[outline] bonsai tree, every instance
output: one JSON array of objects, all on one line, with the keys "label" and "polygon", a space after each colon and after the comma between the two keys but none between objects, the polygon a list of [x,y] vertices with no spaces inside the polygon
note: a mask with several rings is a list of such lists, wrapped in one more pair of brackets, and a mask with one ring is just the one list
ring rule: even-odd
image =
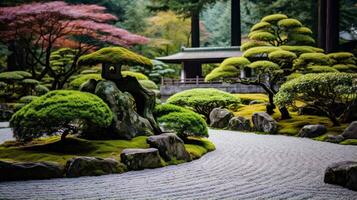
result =
[{"label": "bonsai tree", "polygon": [[15,138],[20,141],[27,141],[46,135],[50,135],[62,133],[61,139],[64,140],[69,133],[79,131],[76,127],[70,124],[80,122],[85,124],[92,123],[105,128],[111,124],[113,117],[112,111],[109,108],[100,98],[93,94],[76,91],[66,90],[58,90],[56,91],[52,91],[40,97],[34,99],[28,104],[15,113],[10,120],[10,125],[13,130]]},{"label": "bonsai tree", "polygon": [[103,48],[90,54],[80,57],[78,63],[80,65],[93,65],[102,64],[102,78],[109,80],[114,82],[120,91],[130,93],[134,97],[136,105],[136,110],[139,115],[147,119],[150,123],[154,130],[155,134],[160,134],[161,130],[153,116],[153,112],[155,105],[156,100],[155,93],[145,88],[140,84],[136,78],[129,76],[124,77],[122,74],[121,69],[123,65],[131,66],[140,65],[151,69],[152,65],[151,60],[143,56],[137,54],[127,49],[120,47],[106,47],[108,48]]},{"label": "bonsai tree", "polygon": [[192,108],[196,112],[202,115],[209,121],[209,115],[211,111],[215,108],[219,107],[226,108],[237,108],[240,103],[240,99],[233,95],[216,89],[193,89],[180,92],[174,95],[167,99],[167,103],[168,103],[184,107]]},{"label": "bonsai tree", "polygon": [[[284,82],[287,77],[298,76],[295,72],[294,63],[297,58],[302,54],[307,53],[320,53],[324,50],[307,45],[313,45],[315,41],[311,36],[313,32],[308,28],[303,26],[299,20],[291,18],[282,14],[274,14],[262,18],[260,22],[256,24],[252,27],[248,36],[250,40],[242,45],[241,49],[244,51],[243,57],[239,58],[229,58],[223,61],[220,66],[207,75],[205,79],[207,81],[219,80],[242,83],[242,84],[255,85],[262,87],[269,97],[269,103],[267,106],[267,113],[272,114],[275,108],[274,97],[278,90],[278,85]],[[281,105],[279,109],[282,119],[286,119],[290,118],[290,114],[285,106]],[[254,72],[254,76],[251,77],[241,76],[242,73],[248,69]]]},{"label": "bonsai tree", "polygon": [[276,103],[281,106],[292,105],[297,101],[301,101],[325,114],[332,122],[334,126],[340,125],[340,121],[345,113],[350,109],[350,106],[357,103],[357,89],[355,85],[353,85],[353,81],[357,79],[357,74],[341,73],[337,73],[330,73],[308,74],[294,79],[282,85],[279,91],[274,98]]}]

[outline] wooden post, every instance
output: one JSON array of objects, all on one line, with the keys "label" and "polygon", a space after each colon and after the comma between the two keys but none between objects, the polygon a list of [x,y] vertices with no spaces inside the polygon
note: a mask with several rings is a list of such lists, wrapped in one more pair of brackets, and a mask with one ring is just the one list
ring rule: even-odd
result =
[{"label": "wooden post", "polygon": [[241,23],[240,4],[240,0],[231,0],[231,46],[240,46],[241,44]]},{"label": "wooden post", "polygon": [[200,36],[199,19],[199,11],[194,10],[194,11],[191,12],[191,47],[200,47]]}]

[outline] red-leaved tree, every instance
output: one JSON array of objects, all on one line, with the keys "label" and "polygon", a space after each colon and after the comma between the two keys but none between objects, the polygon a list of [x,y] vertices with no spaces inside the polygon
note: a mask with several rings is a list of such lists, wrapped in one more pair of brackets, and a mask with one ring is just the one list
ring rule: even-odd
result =
[{"label": "red-leaved tree", "polygon": [[[97,5],[70,5],[61,1],[55,1],[46,3],[33,3],[10,7],[4,7],[0,8],[0,42],[4,43],[12,51],[14,60],[23,65],[22,68],[29,69],[36,80],[41,80],[46,74],[55,79],[52,85],[52,89],[57,89],[62,88],[70,76],[74,74],[78,70],[77,61],[80,56],[97,47],[108,44],[129,47],[138,44],[144,44],[148,42],[147,38],[129,32],[108,23],[117,20],[117,17],[111,14],[105,13],[105,8]],[[50,59],[51,54],[56,48],[68,47],[75,49],[76,54],[73,59],[72,66],[66,70],[66,73],[56,74],[56,71],[51,68]]]}]

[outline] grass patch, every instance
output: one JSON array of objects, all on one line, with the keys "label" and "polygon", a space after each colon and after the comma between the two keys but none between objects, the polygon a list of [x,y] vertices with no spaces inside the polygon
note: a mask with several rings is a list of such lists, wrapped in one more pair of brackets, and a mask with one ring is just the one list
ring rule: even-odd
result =
[{"label": "grass patch", "polygon": [[349,139],[345,140],[341,142],[340,143],[340,144],[345,145],[357,145],[357,139]]},{"label": "grass patch", "polygon": [[249,94],[243,93],[241,94],[233,94],[236,96],[240,98],[242,103],[243,104],[248,105],[251,101],[256,100],[263,102],[268,102],[269,100],[267,95],[265,94],[258,93],[254,94]]},{"label": "grass patch", "polygon": [[214,144],[207,139],[206,138],[192,137],[188,137],[186,141],[185,142],[185,147],[191,156],[193,160],[201,157],[208,152],[213,151],[216,149]]},{"label": "grass patch", "polygon": [[[120,154],[124,148],[150,148],[146,141],[147,137],[143,136],[136,137],[131,140],[87,140],[74,137],[68,137],[65,141],[61,141],[59,136],[52,136],[50,137],[37,139],[27,144],[21,144],[14,141],[7,142],[0,146],[0,160],[15,162],[33,162],[46,161],[57,162],[63,165],[71,158],[79,156],[85,156],[105,158],[111,158],[120,161]],[[189,139],[190,144],[185,144],[186,149],[195,160],[206,153],[215,149],[214,145],[207,139],[198,137]],[[184,161],[173,160],[167,163],[163,161],[163,165],[179,164]]]}]

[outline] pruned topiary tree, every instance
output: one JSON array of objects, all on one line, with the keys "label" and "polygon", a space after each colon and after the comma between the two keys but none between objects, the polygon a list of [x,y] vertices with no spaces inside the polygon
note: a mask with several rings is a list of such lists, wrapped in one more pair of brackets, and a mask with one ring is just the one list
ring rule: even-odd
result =
[{"label": "pruned topiary tree", "polygon": [[102,64],[102,78],[109,80],[114,82],[120,91],[130,93],[134,97],[136,105],[136,110],[139,115],[147,119],[150,123],[154,130],[154,134],[160,134],[161,130],[156,121],[153,115],[153,112],[155,105],[156,100],[155,93],[143,87],[138,81],[135,77],[129,76],[124,77],[122,74],[121,69],[123,65],[132,66],[139,65],[152,69],[152,64],[151,60],[143,56],[137,54],[127,49],[120,47],[106,47],[108,48],[103,48],[90,54],[85,55],[79,58],[78,63],[80,65],[95,65]]},{"label": "pruned topiary tree", "polygon": [[112,111],[109,108],[100,98],[95,95],[78,91],[66,90],[56,90],[34,99],[28,104],[15,113],[10,120],[10,125],[13,130],[15,138],[20,141],[26,141],[46,135],[51,135],[59,133],[62,133],[61,139],[64,140],[68,134],[77,130],[71,124],[79,121],[85,124],[91,123],[101,127],[107,127],[112,123],[113,117]]},{"label": "pruned topiary tree", "polygon": [[294,79],[282,85],[279,91],[274,98],[276,103],[279,105],[294,105],[296,101],[301,101],[325,114],[333,123],[333,125],[339,125],[341,120],[344,115],[350,108],[350,106],[357,103],[357,89],[353,82],[357,80],[357,74],[343,73],[338,72],[336,73],[330,73],[308,74]]}]

